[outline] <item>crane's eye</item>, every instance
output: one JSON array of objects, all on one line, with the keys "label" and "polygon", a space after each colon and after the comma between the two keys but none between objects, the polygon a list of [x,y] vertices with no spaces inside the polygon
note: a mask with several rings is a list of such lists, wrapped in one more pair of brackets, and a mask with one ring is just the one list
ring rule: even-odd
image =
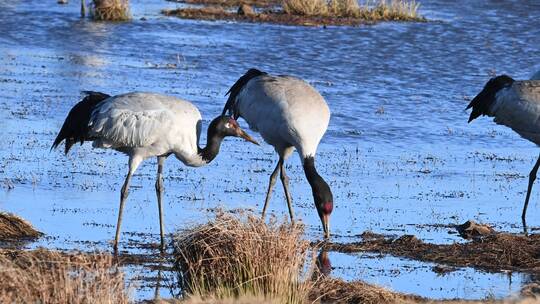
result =
[{"label": "crane's eye", "polygon": [[230,129],[231,128],[231,124],[227,122],[225,125],[225,128]]}]

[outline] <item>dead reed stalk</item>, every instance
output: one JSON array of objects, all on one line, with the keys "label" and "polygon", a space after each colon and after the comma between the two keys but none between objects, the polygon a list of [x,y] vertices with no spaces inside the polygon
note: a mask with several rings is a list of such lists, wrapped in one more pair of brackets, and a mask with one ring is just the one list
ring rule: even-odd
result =
[{"label": "dead reed stalk", "polygon": [[113,261],[113,256],[106,254],[87,254],[73,253],[69,254],[41,249],[29,251],[13,250],[0,250],[0,303],[48,303],[52,304],[59,303],[112,303],[128,303],[129,299],[125,287],[124,276]]}]

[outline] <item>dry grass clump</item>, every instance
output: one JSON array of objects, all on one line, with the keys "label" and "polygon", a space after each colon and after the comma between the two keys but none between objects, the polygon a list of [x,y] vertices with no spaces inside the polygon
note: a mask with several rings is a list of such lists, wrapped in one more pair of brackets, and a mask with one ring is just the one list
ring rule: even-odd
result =
[{"label": "dry grass clump", "polygon": [[328,8],[326,0],[283,0],[282,5],[283,10],[288,14],[298,15],[315,16],[323,16],[327,14],[327,8]]},{"label": "dry grass clump", "polygon": [[414,20],[421,21],[426,20],[418,14],[418,9],[420,4],[415,1],[397,0],[381,0],[372,3],[369,1],[361,5],[355,0],[282,0],[282,6],[285,13],[295,15],[330,17],[345,18],[354,18],[372,21],[385,20],[391,20],[410,21]]},{"label": "dry grass clump", "polygon": [[40,237],[42,233],[36,230],[30,223],[16,215],[11,213],[0,212],[0,241],[8,240],[12,240],[29,239]]},{"label": "dry grass clump", "polygon": [[129,299],[125,289],[123,273],[117,267],[113,261],[112,256],[105,254],[68,254],[42,249],[32,251],[8,250],[0,251],[0,303],[119,303],[128,303]]},{"label": "dry grass clump", "polygon": [[369,10],[369,15],[373,18],[377,20],[410,20],[419,19],[426,20],[418,14],[418,10],[421,4],[415,1],[393,0],[388,1],[386,0],[381,0],[373,9]]},{"label": "dry grass clump", "polygon": [[94,20],[105,21],[125,21],[130,20],[129,5],[129,0],[94,0],[92,8],[92,16]]},{"label": "dry grass clump", "polygon": [[204,300],[215,300],[245,298],[262,299],[268,303],[303,303],[309,293],[311,285],[304,280],[311,273],[308,257],[311,251],[308,242],[302,239],[303,227],[279,224],[274,220],[267,225],[257,217],[250,215],[241,218],[222,214],[210,223],[196,227],[184,234],[179,234],[175,241],[175,267],[179,274],[179,280],[185,293],[190,297],[198,297]]},{"label": "dry grass clump", "polygon": [[327,278],[318,282],[313,289],[311,297],[312,300],[318,299],[322,303],[347,303],[354,304],[358,303],[369,304],[402,303],[422,303],[427,302],[427,300],[418,296],[408,295],[394,292],[384,288],[368,284],[361,281],[346,282],[340,279],[335,279]]}]

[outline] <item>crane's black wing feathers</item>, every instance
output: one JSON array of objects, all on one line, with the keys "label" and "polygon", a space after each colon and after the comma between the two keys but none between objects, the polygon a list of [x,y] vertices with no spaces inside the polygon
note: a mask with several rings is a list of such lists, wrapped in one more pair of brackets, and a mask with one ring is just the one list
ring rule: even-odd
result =
[{"label": "crane's black wing feathers", "polygon": [[267,75],[267,73],[254,68],[251,68],[242,76],[237,80],[225,95],[229,95],[228,99],[221,115],[225,115],[227,111],[237,119],[239,115],[235,110],[235,105],[237,96],[246,84],[252,79],[259,76],[263,75]]},{"label": "crane's black wing feathers", "polygon": [[65,139],[65,153],[66,155],[74,143],[80,142],[81,144],[88,139],[88,125],[93,109],[102,101],[110,97],[110,95],[99,92],[87,91],[82,91],[86,96],[71,109],[64,122],[62,127],[53,143],[51,149],[55,149]]},{"label": "crane's black wing feathers", "polygon": [[504,88],[510,86],[514,83],[514,80],[510,77],[506,75],[502,75],[495,77],[491,78],[486,84],[483,89],[470,103],[465,110],[472,108],[472,111],[469,117],[468,123],[480,116],[489,114],[489,110],[496,100],[496,96],[499,91]]}]

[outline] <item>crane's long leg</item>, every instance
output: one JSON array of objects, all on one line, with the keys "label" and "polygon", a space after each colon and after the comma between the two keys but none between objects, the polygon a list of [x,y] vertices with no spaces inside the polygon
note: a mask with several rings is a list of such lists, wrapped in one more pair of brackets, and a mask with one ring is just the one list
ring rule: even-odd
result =
[{"label": "crane's long leg", "polygon": [[158,167],[156,183],[155,185],[158,204],[159,214],[160,227],[161,245],[161,250],[164,250],[165,246],[164,237],[164,226],[163,217],[162,200],[163,188],[164,190],[162,178],[163,164],[166,158],[166,157],[162,156],[158,156]]},{"label": "crane's long leg", "polygon": [[289,213],[290,214],[291,224],[294,224],[294,217],[292,203],[288,183],[289,185],[289,179],[285,171],[284,161],[281,157],[279,162],[280,168],[280,175],[281,181],[283,185],[284,190],[287,201]]},{"label": "crane's long leg", "polygon": [[121,190],[120,201],[119,211],[117,224],[115,238],[113,247],[115,254],[117,251],[119,238],[122,219],[123,210],[125,201],[127,199],[129,191],[129,186],[131,178],[133,174],[139,165],[141,163],[142,159],[138,157],[130,157],[129,162],[129,170],[124,183]]},{"label": "crane's long leg", "polygon": [[280,157],[280,159],[274,170],[270,176],[269,184],[264,205],[262,212],[262,219],[264,219],[268,204],[270,200],[273,188],[275,184],[276,180],[277,174],[279,170],[282,160]]},{"label": "crane's long leg", "polygon": [[527,233],[526,222],[526,213],[530,196],[532,189],[532,187],[537,175],[537,172],[540,166],[540,154],[539,157],[537,161],[531,171],[529,176],[529,180],[527,193],[522,213],[522,220],[524,228],[524,232]]},{"label": "crane's long leg", "polygon": [[81,0],[81,11],[80,9],[81,17],[83,17],[84,18],[86,14],[86,7],[85,0]]}]

